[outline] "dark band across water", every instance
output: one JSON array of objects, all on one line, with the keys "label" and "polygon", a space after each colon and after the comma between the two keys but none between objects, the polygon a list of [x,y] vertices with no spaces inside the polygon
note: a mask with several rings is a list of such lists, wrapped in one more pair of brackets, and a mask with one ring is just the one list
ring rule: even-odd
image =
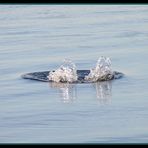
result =
[{"label": "dark band across water", "polygon": [[[50,71],[44,71],[40,72],[37,72],[27,73],[23,75],[22,74],[22,78],[27,79],[36,80],[46,82],[51,82],[53,81],[48,81],[50,80],[46,77],[48,76]],[[87,81],[84,79],[86,75],[87,76],[90,72],[90,70],[77,70],[78,80],[79,81],[73,83],[89,83],[92,81]],[[110,74],[104,76],[97,81],[104,81],[116,79],[123,77],[123,73],[118,72],[114,71],[112,75]]]}]

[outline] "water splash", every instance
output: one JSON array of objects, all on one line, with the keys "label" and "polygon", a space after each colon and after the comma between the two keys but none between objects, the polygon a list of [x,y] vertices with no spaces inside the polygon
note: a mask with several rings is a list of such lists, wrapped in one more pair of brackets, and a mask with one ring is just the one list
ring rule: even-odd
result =
[{"label": "water splash", "polygon": [[[86,80],[84,81],[87,82],[92,82],[103,81],[110,80],[114,78],[115,78],[115,74],[112,70],[111,65],[111,61],[109,57],[107,57],[101,56],[98,60],[95,68],[90,69],[90,73],[82,79]],[[49,72],[49,75],[47,76],[50,81],[57,82],[68,82],[66,83],[78,82],[78,76],[76,68],[76,66],[71,60],[67,59],[65,59],[64,62],[57,70]]]},{"label": "water splash", "polygon": [[112,76],[113,78],[113,72],[111,68],[111,61],[109,57],[107,57],[101,56],[98,60],[96,64],[96,67],[91,69],[90,68],[90,72],[88,76],[85,76],[85,80],[88,81],[95,82],[99,80],[104,80],[111,79]]},{"label": "water splash", "polygon": [[77,81],[78,76],[77,75],[76,65],[70,60],[68,59],[64,59],[64,62],[57,70],[49,72],[49,76],[47,76],[49,80],[56,82],[71,82],[69,83]]}]

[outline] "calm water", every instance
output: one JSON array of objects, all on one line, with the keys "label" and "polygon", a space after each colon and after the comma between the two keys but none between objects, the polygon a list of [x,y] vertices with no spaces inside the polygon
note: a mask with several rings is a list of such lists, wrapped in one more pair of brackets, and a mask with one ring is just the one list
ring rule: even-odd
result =
[{"label": "calm water", "polygon": [[[148,47],[148,5],[0,5],[0,100],[0,143],[11,143],[15,142],[32,143],[110,143],[126,143],[130,142],[139,143],[148,143]],[[77,65],[78,69],[89,69],[95,66],[97,60],[101,55],[110,57],[112,60],[113,69],[124,73],[125,77],[121,79],[108,82],[90,84],[62,85],[50,84],[48,83],[22,79],[20,76],[25,73],[30,72],[56,69],[62,63],[64,58],[69,58]]]}]

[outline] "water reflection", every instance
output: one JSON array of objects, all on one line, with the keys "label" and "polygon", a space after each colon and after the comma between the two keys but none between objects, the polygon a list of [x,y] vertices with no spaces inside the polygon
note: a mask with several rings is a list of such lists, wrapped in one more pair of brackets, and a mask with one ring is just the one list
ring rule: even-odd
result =
[{"label": "water reflection", "polygon": [[73,102],[76,98],[77,93],[75,84],[64,83],[60,83],[52,82],[51,84],[50,82],[50,87],[53,88],[55,88],[59,90],[61,92],[59,92],[61,96],[64,103]]},{"label": "water reflection", "polygon": [[93,84],[96,90],[96,96],[99,104],[106,104],[110,103],[112,94],[112,82],[110,81],[104,81],[102,82],[98,82]]},{"label": "water reflection", "polygon": [[[58,90],[61,98],[64,103],[72,102],[77,99],[77,87],[76,89],[77,84],[62,83],[58,83],[52,82],[53,83],[49,83],[49,85],[50,87]],[[94,91],[96,91],[96,95],[97,101],[99,104],[109,104],[107,103],[111,102],[112,90],[112,82],[110,81],[105,81],[101,82],[93,83],[90,85],[89,86],[94,88]],[[93,95],[93,92],[92,93]]]}]

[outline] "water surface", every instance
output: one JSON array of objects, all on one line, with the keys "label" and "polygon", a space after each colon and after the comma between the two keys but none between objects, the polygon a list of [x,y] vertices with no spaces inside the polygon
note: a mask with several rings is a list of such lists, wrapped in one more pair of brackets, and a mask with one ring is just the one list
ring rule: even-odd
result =
[{"label": "water surface", "polygon": [[[148,57],[148,9],[147,5],[0,5],[0,100],[0,143],[89,143],[147,143],[148,139],[148,83]],[[60,85],[22,79],[21,75],[28,72],[52,70],[57,69],[62,62],[64,58],[69,58],[77,65],[78,69],[89,69],[95,66],[97,59],[103,55],[111,58],[113,69],[124,73],[125,77],[117,80],[100,83],[68,85]]]}]

